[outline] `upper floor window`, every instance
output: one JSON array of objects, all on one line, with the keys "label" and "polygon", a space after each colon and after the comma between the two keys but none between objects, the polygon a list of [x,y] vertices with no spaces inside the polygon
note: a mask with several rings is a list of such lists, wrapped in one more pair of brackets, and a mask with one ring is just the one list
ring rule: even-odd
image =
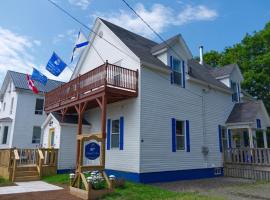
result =
[{"label": "upper floor window", "polygon": [[175,58],[171,56],[170,59],[170,63],[172,71],[171,80],[172,83],[178,85],[182,86],[182,67],[181,63],[182,63],[180,60]]},{"label": "upper floor window", "polygon": [[184,121],[180,121],[176,120],[176,135],[175,133],[176,137],[176,150],[185,150],[185,132],[184,123],[185,125]]},{"label": "upper floor window", "polygon": [[6,103],[4,101],[3,106],[3,113],[5,111]]},{"label": "upper floor window", "polygon": [[112,120],[112,124],[111,139],[111,148],[119,148],[120,142],[120,120],[118,119],[116,120]]},{"label": "upper floor window", "polygon": [[4,129],[2,139],[2,144],[7,144],[8,132],[9,127],[8,126],[4,126]]},{"label": "upper floor window", "polygon": [[14,97],[12,97],[11,101],[10,110],[10,114],[12,114],[13,110],[14,101]]},{"label": "upper floor window", "polygon": [[233,91],[232,97],[232,101],[237,102],[239,101],[239,98],[238,85],[236,82],[232,81],[231,82],[231,88]]},{"label": "upper floor window", "polygon": [[41,137],[41,127],[35,126],[33,128],[32,143],[35,144],[40,143]]},{"label": "upper floor window", "polygon": [[36,99],[35,112],[36,115],[42,115],[43,114],[44,100],[45,99]]}]

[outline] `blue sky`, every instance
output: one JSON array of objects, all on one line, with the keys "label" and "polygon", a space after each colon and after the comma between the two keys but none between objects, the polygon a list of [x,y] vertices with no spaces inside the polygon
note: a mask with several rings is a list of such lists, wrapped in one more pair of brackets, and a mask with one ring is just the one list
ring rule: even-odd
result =
[{"label": "blue sky", "polygon": [[[193,1],[185,0],[151,0],[145,1],[131,0],[127,0],[144,19],[165,39],[170,37],[178,33],[181,33],[191,50],[194,56],[198,56],[198,45],[204,45],[205,51],[214,50],[221,51],[224,47],[233,45],[241,40],[246,33],[252,33],[253,31],[262,29],[267,22],[270,21],[270,1],[266,0],[255,1],[237,0],[228,0],[224,1],[210,0],[197,0]],[[32,73],[32,67],[35,67],[50,77],[58,80],[68,80],[72,72],[67,68],[61,76],[57,78],[49,74],[45,69],[46,63],[54,50],[67,62],[69,61],[75,39],[80,27],[86,35],[88,31],[84,29],[78,24],[54,7],[46,0],[11,0],[1,2],[0,11],[0,83],[1,83],[7,70],[9,69],[26,73]],[[83,22],[91,27],[94,21],[95,17],[99,16],[154,40],[160,42],[152,33],[126,6],[121,0],[53,0],[57,3],[69,11]]]}]

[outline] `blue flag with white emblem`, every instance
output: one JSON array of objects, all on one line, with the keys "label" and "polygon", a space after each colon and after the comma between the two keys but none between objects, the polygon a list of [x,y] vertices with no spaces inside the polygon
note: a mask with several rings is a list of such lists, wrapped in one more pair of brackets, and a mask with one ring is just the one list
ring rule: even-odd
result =
[{"label": "blue flag with white emblem", "polygon": [[65,62],[54,52],[53,53],[46,67],[47,70],[55,76],[59,76],[65,68],[67,66]]},{"label": "blue flag with white emblem", "polygon": [[39,82],[44,85],[46,85],[48,80],[48,78],[43,74],[39,71],[37,69],[33,68],[33,73],[32,71],[31,79]]}]

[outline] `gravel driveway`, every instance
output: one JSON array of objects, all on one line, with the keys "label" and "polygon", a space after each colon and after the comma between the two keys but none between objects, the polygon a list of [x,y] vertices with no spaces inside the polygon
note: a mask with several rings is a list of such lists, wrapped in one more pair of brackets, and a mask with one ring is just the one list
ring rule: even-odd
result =
[{"label": "gravel driveway", "polygon": [[224,177],[219,178],[203,179],[198,180],[182,181],[163,183],[158,183],[153,185],[173,191],[184,192],[190,191],[191,192],[198,192],[202,194],[205,194],[219,197],[223,197],[224,199],[233,200],[270,200],[270,183],[260,183],[245,179],[232,178]]}]

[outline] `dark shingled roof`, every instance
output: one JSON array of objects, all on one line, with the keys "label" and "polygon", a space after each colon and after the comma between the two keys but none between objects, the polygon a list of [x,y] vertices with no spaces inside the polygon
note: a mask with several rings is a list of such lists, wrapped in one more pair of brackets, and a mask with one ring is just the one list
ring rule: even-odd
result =
[{"label": "dark shingled roof", "polygon": [[[12,71],[8,71],[7,73],[9,74],[16,88],[30,90],[28,86],[28,83],[26,78],[26,74],[18,72]],[[40,83],[36,81],[34,83],[37,88],[40,92],[48,92],[58,87],[62,84],[64,84],[64,82],[57,81],[49,79],[48,80],[46,86],[45,86]]]},{"label": "dark shingled roof", "polygon": [[224,89],[229,90],[231,89],[226,86],[226,85],[221,82],[217,80],[211,75],[209,71],[209,67],[204,65],[199,64],[196,60],[192,59],[190,59],[189,61],[188,59],[189,75],[192,77],[199,80]]},{"label": "dark shingled roof", "polygon": [[256,101],[251,101],[249,102],[239,103],[235,104],[233,109],[230,114],[226,122],[227,123],[235,123],[248,122],[252,122],[256,120],[256,116],[260,108],[260,102]]},{"label": "dark shingled roof", "polygon": [[[65,115],[64,117],[64,121],[62,121],[62,115],[58,113],[54,112],[51,114],[61,123],[76,124],[78,124],[78,116],[76,115]],[[88,123],[85,119],[83,119],[82,124],[85,125],[90,125],[89,121]]]},{"label": "dark shingled roof", "polygon": [[151,53],[157,52],[158,51],[162,49],[167,47],[167,45],[172,43],[179,38],[180,34],[178,34],[170,38],[164,42],[161,43],[156,45],[151,48]]},{"label": "dark shingled roof", "polygon": [[212,68],[210,70],[210,74],[211,72],[212,76],[216,77],[220,77],[225,76],[231,74],[235,67],[237,67],[237,64],[228,64],[230,65],[226,65],[222,67]]},{"label": "dark shingled roof", "polygon": [[9,117],[4,117],[6,118],[2,118],[1,117],[0,122],[12,122],[12,119]]},{"label": "dark shingled roof", "polygon": [[100,19],[116,36],[120,38],[123,43],[135,54],[140,58],[143,62],[168,69],[170,68],[153,55],[151,53],[151,49],[155,46],[159,44],[155,42],[139,35],[129,31],[125,29],[100,18]]}]

